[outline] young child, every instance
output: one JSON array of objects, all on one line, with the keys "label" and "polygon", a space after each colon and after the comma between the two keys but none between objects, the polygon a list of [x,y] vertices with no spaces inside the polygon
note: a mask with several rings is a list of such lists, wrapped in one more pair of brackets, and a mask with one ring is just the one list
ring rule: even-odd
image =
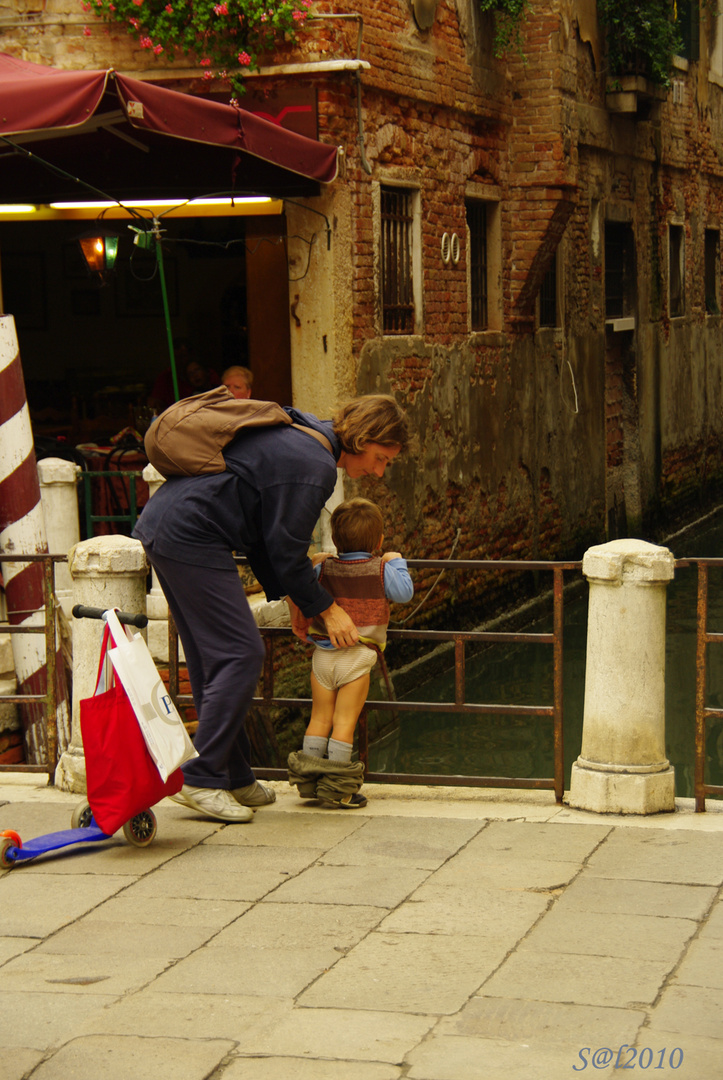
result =
[{"label": "young child", "polygon": [[[399,552],[376,554],[383,544],[383,521],[381,512],[375,504],[364,498],[352,498],[338,505],[331,516],[332,536],[338,555],[320,554],[313,558],[318,579],[353,620],[360,633],[359,644],[338,650],[331,645],[321,622],[312,621],[308,637],[315,643],[311,675],[312,707],[310,719],[303,742],[303,754],[343,765],[350,763],[356,725],[368,694],[371,671],[377,660],[377,649],[384,649],[390,612],[389,601],[407,603],[412,599],[414,589],[405,561]],[[333,805],[355,808],[365,805],[367,800],[357,792],[346,799],[332,800]]]}]

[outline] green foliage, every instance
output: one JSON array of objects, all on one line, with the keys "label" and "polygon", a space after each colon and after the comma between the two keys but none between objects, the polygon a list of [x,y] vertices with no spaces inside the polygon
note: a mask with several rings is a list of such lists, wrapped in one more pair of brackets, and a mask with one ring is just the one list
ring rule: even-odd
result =
[{"label": "green foliage", "polygon": [[205,69],[204,78],[209,82],[216,78],[230,81],[236,94],[244,94],[243,71],[258,70],[258,56],[272,49],[282,40],[294,42],[300,29],[304,26],[312,0],[82,0],[83,10],[111,23],[119,24],[138,40],[142,48],[172,61],[178,53],[196,60]]},{"label": "green foliage", "polygon": [[478,0],[480,10],[486,13],[491,12],[494,16],[494,29],[493,50],[495,57],[501,58],[513,44],[518,52],[522,53],[521,23],[525,13],[530,7],[529,0]]},{"label": "green foliage", "polygon": [[598,17],[607,37],[609,73],[613,76],[628,74],[642,74],[652,82],[662,86],[669,85],[673,56],[682,51],[682,39],[678,22],[675,0],[598,0]]}]

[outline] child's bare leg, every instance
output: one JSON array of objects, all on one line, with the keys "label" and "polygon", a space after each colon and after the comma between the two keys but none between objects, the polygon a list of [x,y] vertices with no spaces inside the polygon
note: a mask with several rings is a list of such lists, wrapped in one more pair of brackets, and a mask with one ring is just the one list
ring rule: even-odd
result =
[{"label": "child's bare leg", "polygon": [[338,688],[333,715],[333,723],[329,745],[329,757],[338,760],[349,760],[357,722],[367,698],[370,682],[370,675],[366,674]]},{"label": "child's bare leg", "polygon": [[337,692],[326,688],[320,683],[312,671],[311,676],[312,706],[310,720],[304,736],[303,747],[304,752],[319,757],[325,757],[328,739],[332,729],[334,708],[336,701]]}]

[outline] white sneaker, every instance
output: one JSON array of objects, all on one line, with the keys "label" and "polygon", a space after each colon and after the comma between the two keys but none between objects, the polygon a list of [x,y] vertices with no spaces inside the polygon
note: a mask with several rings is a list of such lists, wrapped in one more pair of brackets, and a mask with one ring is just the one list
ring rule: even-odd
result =
[{"label": "white sneaker", "polygon": [[228,790],[193,787],[188,785],[183,785],[181,791],[174,795],[168,796],[172,801],[191,808],[207,817],[231,823],[246,823],[252,821],[254,816],[251,809],[238,803]]}]

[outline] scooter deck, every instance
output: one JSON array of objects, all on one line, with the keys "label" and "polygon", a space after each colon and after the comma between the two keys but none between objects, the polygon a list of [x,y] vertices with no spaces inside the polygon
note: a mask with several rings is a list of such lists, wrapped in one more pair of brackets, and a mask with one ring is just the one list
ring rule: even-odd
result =
[{"label": "scooter deck", "polygon": [[111,834],[106,834],[94,822],[87,827],[64,830],[40,836],[24,842],[21,847],[10,846],[5,853],[5,858],[11,862],[27,861],[43,854],[76,844],[103,841],[111,838]]}]

